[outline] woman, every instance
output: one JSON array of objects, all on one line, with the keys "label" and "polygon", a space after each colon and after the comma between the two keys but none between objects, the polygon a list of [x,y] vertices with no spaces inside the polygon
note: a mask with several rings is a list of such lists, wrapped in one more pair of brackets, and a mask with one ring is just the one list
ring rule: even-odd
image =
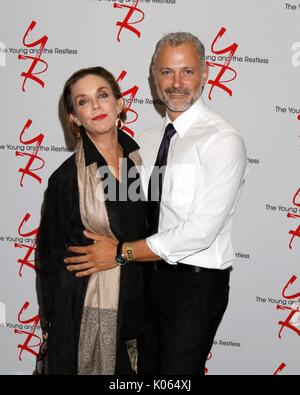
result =
[{"label": "woman", "polygon": [[140,264],[132,262],[124,266],[115,265],[102,272],[87,269],[80,272],[69,269],[63,260],[72,254],[68,250],[68,246],[88,245],[92,242],[84,234],[85,230],[113,237],[117,245],[120,240],[134,240],[144,237],[145,200],[142,191],[141,178],[138,169],[141,163],[136,142],[120,129],[125,119],[124,105],[119,86],[113,76],[101,66],[76,71],[66,82],[63,92],[63,102],[72,134],[78,139],[75,154],[65,161],[50,177],[44,205],[45,209],[42,217],[38,245],[42,300],[42,316],[45,322],[44,336],[47,340],[47,374],[133,374],[136,369],[136,340],[142,329],[143,314],[142,281],[142,268]]}]

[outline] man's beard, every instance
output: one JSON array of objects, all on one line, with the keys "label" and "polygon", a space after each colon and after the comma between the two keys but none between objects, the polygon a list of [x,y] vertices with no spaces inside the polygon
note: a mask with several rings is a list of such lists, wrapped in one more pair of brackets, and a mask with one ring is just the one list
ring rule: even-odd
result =
[{"label": "man's beard", "polygon": [[[178,88],[173,87],[165,89],[163,92],[158,87],[157,90],[159,97],[163,102],[167,108],[169,110],[173,112],[183,112],[190,108],[194,103],[200,96],[201,94],[200,89],[198,90],[194,96],[192,96],[191,92],[189,89],[183,88]],[[170,99],[168,95],[172,95],[173,94],[178,94],[185,95],[187,99],[182,99],[179,101]]]}]

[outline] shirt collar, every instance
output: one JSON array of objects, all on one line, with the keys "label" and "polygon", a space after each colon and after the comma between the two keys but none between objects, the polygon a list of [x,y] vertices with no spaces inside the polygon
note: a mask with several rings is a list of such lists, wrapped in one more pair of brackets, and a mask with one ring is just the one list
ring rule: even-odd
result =
[{"label": "shirt collar", "polygon": [[[92,141],[84,131],[82,134],[83,146],[85,157],[85,162],[87,166],[97,161],[98,166],[106,166],[107,164],[104,158],[98,150]],[[139,145],[128,135],[124,132],[118,128],[118,143],[123,147],[124,156],[128,156],[130,153],[139,149]]]},{"label": "shirt collar", "polygon": [[190,107],[190,108],[182,113],[176,120],[172,122],[169,117],[167,113],[166,112],[165,122],[165,126],[166,126],[170,123],[174,124],[173,125],[180,137],[183,137],[190,127],[195,120],[204,113],[206,107],[201,97]]}]

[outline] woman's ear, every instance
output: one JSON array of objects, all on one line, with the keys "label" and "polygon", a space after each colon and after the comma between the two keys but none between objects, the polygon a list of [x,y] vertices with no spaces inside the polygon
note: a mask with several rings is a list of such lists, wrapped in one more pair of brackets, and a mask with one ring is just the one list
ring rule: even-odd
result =
[{"label": "woman's ear", "polygon": [[119,111],[118,112],[119,115],[124,109],[124,107],[125,107],[123,98],[119,98],[121,99],[118,99],[117,103]]},{"label": "woman's ear", "polygon": [[69,113],[69,118],[71,122],[75,123],[76,125],[80,127],[81,125],[81,124],[76,115],[74,114],[76,113],[71,113],[70,115]]}]

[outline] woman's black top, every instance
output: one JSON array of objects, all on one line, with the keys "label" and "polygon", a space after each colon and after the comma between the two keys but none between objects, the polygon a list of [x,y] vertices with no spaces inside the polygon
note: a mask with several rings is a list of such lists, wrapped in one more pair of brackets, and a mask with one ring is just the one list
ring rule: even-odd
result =
[{"label": "woman's black top", "polygon": [[[72,273],[66,270],[65,257],[71,255],[67,250],[68,246],[81,246],[91,244],[91,240],[86,238],[83,234],[84,227],[81,220],[79,205],[79,196],[75,155],[71,155],[50,177],[45,197],[38,241],[38,263],[41,286],[41,314],[44,322],[49,322],[49,374],[77,374],[77,354],[81,317],[86,289],[88,282],[88,277],[78,278]],[[146,204],[142,190],[139,172],[131,172],[130,177],[123,178],[121,184],[114,178],[116,185],[116,196],[105,201],[110,225],[113,232],[118,240],[132,241],[145,238],[145,210]],[[144,311],[143,292],[143,277],[142,264],[133,262],[121,268],[118,327],[119,338],[128,339],[136,337],[142,329]],[[139,148],[136,142],[123,132],[119,131],[118,138],[124,154],[123,167],[123,176],[136,166],[127,155]],[[98,167],[107,166],[106,162],[87,135],[82,134],[86,166],[97,161]],[[140,198],[135,201],[124,197],[129,189],[131,184]]]}]

